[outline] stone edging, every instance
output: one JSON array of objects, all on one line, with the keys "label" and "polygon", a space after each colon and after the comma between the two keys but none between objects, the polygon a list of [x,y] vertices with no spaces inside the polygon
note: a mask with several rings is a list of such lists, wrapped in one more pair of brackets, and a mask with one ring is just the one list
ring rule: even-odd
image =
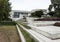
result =
[{"label": "stone edging", "polygon": [[21,39],[21,42],[26,42],[26,41],[23,35],[18,26],[17,24],[16,27],[18,31],[19,35]]},{"label": "stone edging", "polygon": [[20,25],[29,35],[30,33],[30,35],[36,42],[40,42],[41,40],[34,35],[28,30],[20,24],[17,25]]}]

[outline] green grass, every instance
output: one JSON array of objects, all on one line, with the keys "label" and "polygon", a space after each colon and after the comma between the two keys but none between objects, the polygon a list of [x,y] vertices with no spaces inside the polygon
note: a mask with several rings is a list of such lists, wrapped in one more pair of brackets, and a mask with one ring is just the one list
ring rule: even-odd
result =
[{"label": "green grass", "polygon": [[24,24],[20,24],[23,25],[26,29],[30,29],[32,28]]},{"label": "green grass", "polygon": [[20,23],[21,22],[25,22],[25,19],[19,19],[21,20],[16,21]]},{"label": "green grass", "polygon": [[31,37],[30,36],[24,29],[23,31],[23,29],[19,24],[20,29],[24,36],[26,40],[26,42],[35,42],[35,40]]},{"label": "green grass", "polygon": [[22,22],[15,22],[21,24],[22,25],[27,29],[31,29],[31,27],[30,27],[26,24],[25,24]]}]

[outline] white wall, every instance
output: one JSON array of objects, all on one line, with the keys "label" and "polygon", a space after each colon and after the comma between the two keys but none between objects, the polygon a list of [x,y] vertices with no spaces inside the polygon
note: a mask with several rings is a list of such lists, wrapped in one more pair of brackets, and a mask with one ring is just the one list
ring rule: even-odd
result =
[{"label": "white wall", "polygon": [[14,13],[14,11],[11,11],[10,14],[11,17],[10,18],[15,21],[16,21],[23,18],[23,16],[27,17],[29,15],[27,14],[20,14],[19,18],[15,18],[13,17]]}]

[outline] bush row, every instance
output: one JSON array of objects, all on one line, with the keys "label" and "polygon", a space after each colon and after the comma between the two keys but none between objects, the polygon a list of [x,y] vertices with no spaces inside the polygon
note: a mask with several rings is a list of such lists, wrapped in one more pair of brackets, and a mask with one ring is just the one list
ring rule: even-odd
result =
[{"label": "bush row", "polygon": [[60,23],[55,23],[54,26],[60,26]]},{"label": "bush row", "polygon": [[39,19],[34,19],[34,21],[60,21],[60,18],[41,18]]},{"label": "bush row", "polygon": [[16,22],[12,21],[3,21],[1,22],[0,20],[0,25],[16,25]]}]

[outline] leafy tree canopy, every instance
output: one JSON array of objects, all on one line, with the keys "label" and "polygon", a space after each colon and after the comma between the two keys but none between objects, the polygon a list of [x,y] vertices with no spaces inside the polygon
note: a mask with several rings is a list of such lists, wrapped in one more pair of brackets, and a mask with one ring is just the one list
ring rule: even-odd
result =
[{"label": "leafy tree canopy", "polygon": [[[49,9],[49,14],[52,16],[54,14],[55,17],[60,17],[60,0],[51,0],[51,5],[49,5],[48,11]],[[51,11],[52,13],[52,8],[54,8],[55,15],[54,13],[52,14]],[[50,14],[50,13],[51,13],[51,14]]]},{"label": "leafy tree canopy", "polygon": [[56,14],[54,13],[56,12],[52,11],[48,13],[50,16],[54,16]]},{"label": "leafy tree canopy", "polygon": [[11,9],[10,5],[9,0],[0,0],[0,20],[4,20],[8,19],[9,15],[9,13],[11,10]]},{"label": "leafy tree canopy", "polygon": [[31,12],[31,16],[40,17],[44,14],[42,10],[37,10],[39,11],[36,11],[32,13]]}]

